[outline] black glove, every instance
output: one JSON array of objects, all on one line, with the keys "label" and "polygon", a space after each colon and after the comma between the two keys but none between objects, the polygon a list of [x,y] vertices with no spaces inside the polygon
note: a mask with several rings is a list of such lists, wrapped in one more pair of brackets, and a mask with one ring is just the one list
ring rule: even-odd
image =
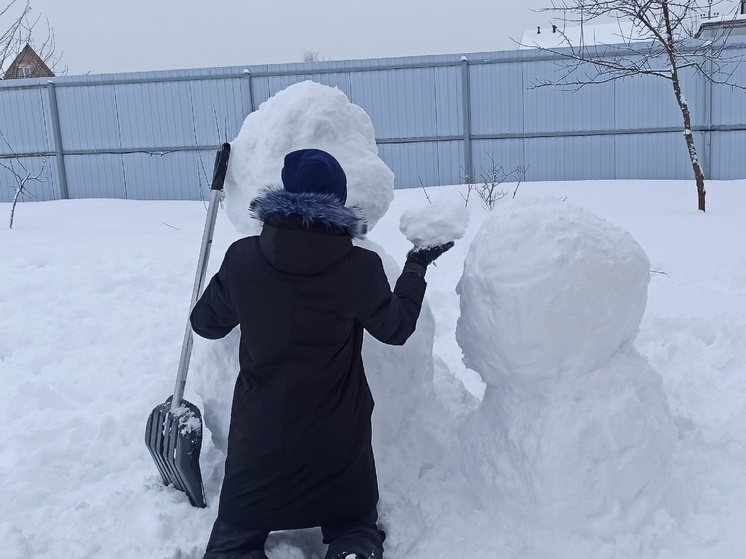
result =
[{"label": "black glove", "polygon": [[418,247],[411,249],[407,254],[406,262],[404,267],[404,271],[411,271],[417,273],[421,276],[424,277],[427,266],[429,265],[441,255],[454,246],[454,242],[450,241],[443,244]]}]

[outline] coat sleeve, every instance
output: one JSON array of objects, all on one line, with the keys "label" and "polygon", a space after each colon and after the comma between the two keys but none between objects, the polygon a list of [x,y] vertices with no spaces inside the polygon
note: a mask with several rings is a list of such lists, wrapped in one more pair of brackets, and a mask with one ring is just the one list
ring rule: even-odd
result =
[{"label": "coat sleeve", "polygon": [[209,339],[218,339],[224,337],[239,323],[237,314],[231,300],[227,282],[227,255],[220,269],[213,277],[192,310],[190,317],[192,328],[201,337]]},{"label": "coat sleeve", "polygon": [[426,283],[423,277],[418,274],[406,270],[400,275],[392,292],[383,268],[382,263],[378,260],[367,290],[363,295],[364,301],[357,318],[363,326],[370,334],[383,343],[394,345],[403,345],[414,332],[421,308],[426,288]]}]

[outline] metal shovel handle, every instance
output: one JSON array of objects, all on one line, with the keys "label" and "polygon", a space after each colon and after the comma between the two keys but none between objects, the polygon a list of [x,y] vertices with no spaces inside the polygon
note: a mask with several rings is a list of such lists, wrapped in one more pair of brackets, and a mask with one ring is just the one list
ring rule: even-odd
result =
[{"label": "metal shovel handle", "polygon": [[207,218],[203,234],[197,269],[181,352],[177,377],[170,411],[175,412],[181,405],[183,397],[193,343],[193,335],[189,317],[203,289],[219,204],[219,199],[223,188],[231,147],[229,143],[224,143],[216,154],[211,187],[211,194],[207,214]]}]

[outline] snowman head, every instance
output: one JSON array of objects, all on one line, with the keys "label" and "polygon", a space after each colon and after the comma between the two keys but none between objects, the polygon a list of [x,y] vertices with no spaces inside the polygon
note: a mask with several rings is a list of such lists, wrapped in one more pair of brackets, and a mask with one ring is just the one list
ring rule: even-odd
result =
[{"label": "snowman head", "polygon": [[623,344],[634,340],[646,305],[650,263],[643,250],[630,234],[582,209],[560,200],[549,198],[511,201],[499,204],[483,223],[471,246],[457,290],[460,295],[461,313],[457,327],[457,338],[463,352],[465,364],[480,373],[487,384],[557,379],[580,375],[608,360]]},{"label": "snowman head", "polygon": [[249,203],[267,186],[282,186],[282,172],[285,156],[298,150],[315,149],[332,154],[346,174],[347,204],[359,207],[365,217],[369,231],[385,213],[393,199],[394,174],[378,156],[374,130],[370,119],[363,109],[351,103],[341,90],[310,81],[305,81],[289,86],[261,104],[257,110],[247,116],[238,135],[231,144],[231,154],[225,182],[226,212],[231,222],[242,235],[256,234],[260,226],[249,214]]}]

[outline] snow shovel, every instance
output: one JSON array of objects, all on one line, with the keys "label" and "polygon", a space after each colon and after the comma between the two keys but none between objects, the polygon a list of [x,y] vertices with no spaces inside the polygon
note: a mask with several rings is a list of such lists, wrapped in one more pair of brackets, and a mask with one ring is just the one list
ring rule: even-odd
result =
[{"label": "snow shovel", "polygon": [[[145,441],[165,485],[173,484],[175,488],[186,493],[191,504],[196,507],[207,507],[199,462],[202,439],[202,420],[200,411],[195,405],[183,399],[183,396],[193,343],[191,324],[188,319],[184,336],[174,394],[152,411],[147,421]],[[230,152],[230,143],[224,143],[216,154],[207,219],[204,230],[190,307],[190,314],[203,288],[219,203],[219,198],[222,191]]]}]

